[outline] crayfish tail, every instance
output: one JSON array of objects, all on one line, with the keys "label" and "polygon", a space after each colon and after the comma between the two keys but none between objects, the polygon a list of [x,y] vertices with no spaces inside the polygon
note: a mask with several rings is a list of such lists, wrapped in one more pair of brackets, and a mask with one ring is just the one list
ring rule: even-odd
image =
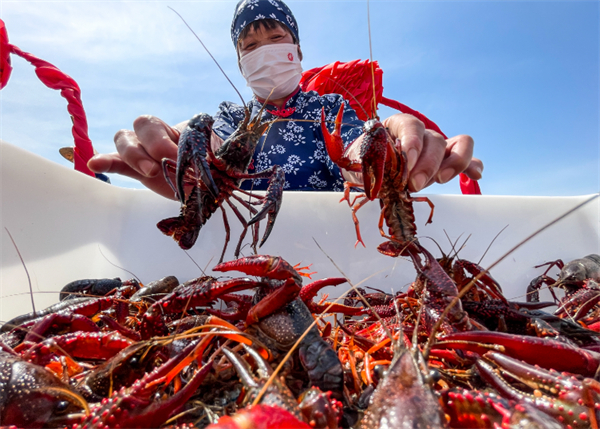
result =
[{"label": "crayfish tail", "polygon": [[188,250],[194,245],[199,235],[200,227],[195,226],[191,226],[180,216],[178,217],[168,218],[160,221],[157,224],[158,229],[164,234],[173,238],[178,244],[181,249]]}]

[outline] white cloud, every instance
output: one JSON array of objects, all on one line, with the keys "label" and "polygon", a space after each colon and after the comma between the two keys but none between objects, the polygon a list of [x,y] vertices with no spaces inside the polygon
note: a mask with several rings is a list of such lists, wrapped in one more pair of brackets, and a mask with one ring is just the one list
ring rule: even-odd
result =
[{"label": "white cloud", "polygon": [[207,45],[217,53],[224,51],[225,46],[230,51],[228,55],[234,56],[233,46],[228,38],[229,30],[223,28],[223,21],[214,17],[231,15],[232,4],[228,2],[208,2],[179,4],[171,2],[108,2],[104,1],[40,2],[20,1],[16,2],[4,2],[2,14],[9,33],[10,41],[25,50],[33,53],[33,47],[42,47],[46,50],[62,51],[65,56],[92,63],[108,61],[130,61],[157,54],[188,55],[198,51],[199,44],[177,15],[166,7],[171,5],[182,14]]}]

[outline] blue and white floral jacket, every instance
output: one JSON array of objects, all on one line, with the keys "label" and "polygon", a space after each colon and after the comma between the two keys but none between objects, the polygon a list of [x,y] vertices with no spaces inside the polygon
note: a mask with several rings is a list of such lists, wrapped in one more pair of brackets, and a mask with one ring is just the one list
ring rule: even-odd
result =
[{"label": "blue and white floral jacket", "polygon": [[[322,108],[324,107],[329,131],[333,131],[333,123],[343,100],[343,96],[336,94],[327,94],[321,97],[316,91],[306,92],[299,90],[289,98],[281,109],[268,104],[262,115],[263,122],[283,117],[283,120],[274,123],[263,136],[256,149],[249,173],[262,171],[278,164],[284,171],[286,180],[284,190],[302,190],[339,191],[343,190],[343,180],[339,168],[330,160],[325,149],[320,122]],[[244,117],[244,110],[242,106],[229,102],[222,102],[219,107],[212,130],[224,140],[232,134]],[[345,147],[353,142],[362,132],[363,123],[346,100],[341,133]],[[268,183],[266,179],[245,180],[242,189],[266,190]],[[252,118],[256,117],[263,104],[254,97],[249,103]]]}]

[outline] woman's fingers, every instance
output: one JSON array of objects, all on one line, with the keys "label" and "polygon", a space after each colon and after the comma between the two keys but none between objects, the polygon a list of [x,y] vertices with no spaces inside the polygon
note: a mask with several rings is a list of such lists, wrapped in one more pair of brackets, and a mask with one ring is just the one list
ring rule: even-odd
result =
[{"label": "woman's fingers", "polygon": [[115,138],[115,145],[124,162],[144,177],[151,178],[156,177],[161,171],[161,162],[163,158],[177,159],[177,143],[178,133],[160,119],[152,116],[145,115],[137,118],[134,122],[134,130],[121,130],[116,133]]},{"label": "woman's fingers", "polygon": [[142,145],[134,131],[128,130],[121,130],[116,133],[114,140],[117,150],[123,161],[139,174],[143,177],[149,178],[154,177],[159,173],[160,169],[158,162],[149,155]]},{"label": "woman's fingers", "polygon": [[472,158],[470,163],[468,167],[463,172],[470,178],[474,180],[479,180],[482,178],[482,174],[484,167],[482,161],[477,158]]},{"label": "woman's fingers", "polygon": [[426,129],[423,123],[412,115],[402,114],[396,114],[386,119],[384,123],[392,137],[396,139],[396,149],[406,153],[409,179],[409,191],[417,192],[434,183],[446,183],[462,172],[472,179],[480,180],[483,169],[483,163],[478,159],[472,157],[474,145],[473,139],[467,135],[460,135],[447,139],[435,131]]},{"label": "woman's fingers", "polygon": [[448,182],[460,173],[466,170],[470,163],[472,158],[474,145],[473,139],[469,136],[465,135],[460,135],[448,139],[446,149],[445,156],[441,164],[438,172],[435,176],[435,181],[442,184]]},{"label": "woman's fingers", "polygon": [[424,124],[412,115],[400,114],[396,114],[386,119],[383,123],[387,127],[389,132],[396,140],[396,148],[400,151],[404,151],[406,154],[409,173],[413,169],[419,158],[423,149],[423,144],[425,129]]},{"label": "woman's fingers", "polygon": [[177,160],[177,144],[179,137],[179,131],[173,128],[158,118],[148,115],[144,115],[137,118],[134,122],[134,130],[121,130],[116,133],[114,140],[118,153],[97,155],[89,161],[88,166],[93,172],[112,173],[121,174],[138,180],[147,187],[157,193],[168,198],[174,199],[174,192],[164,178],[161,159],[166,158],[173,160]]},{"label": "woman's fingers", "polygon": [[465,135],[458,135],[447,140],[447,145],[444,159],[441,164],[437,173],[429,181],[426,186],[428,186],[436,182],[441,184],[446,183],[454,178],[460,173],[464,173],[470,178],[474,180],[478,180],[482,178],[483,164],[479,159],[472,157],[474,145],[473,139],[469,136]]},{"label": "woman's fingers", "polygon": [[418,158],[412,169],[409,169],[409,190],[412,192],[417,192],[424,188],[439,171],[446,152],[446,140],[439,134],[430,130],[426,130],[423,136],[423,146]]},{"label": "woman's fingers", "polygon": [[400,144],[401,142],[401,148],[406,153],[408,170],[410,173],[414,169],[423,152],[425,141],[425,135],[426,131],[421,121],[404,120],[403,123],[402,130],[399,134]]},{"label": "woman's fingers", "polygon": [[148,155],[155,160],[160,162],[163,158],[167,158],[177,160],[177,145],[179,137],[179,131],[173,128],[160,119],[156,117],[148,115],[144,115],[137,118],[133,124],[135,133],[140,143]]},{"label": "woman's fingers", "polygon": [[109,154],[98,154],[91,158],[88,163],[88,167],[95,173],[113,173],[127,176],[140,181],[144,176],[137,172],[121,159],[121,156],[117,153],[111,153]]},{"label": "woman's fingers", "polygon": [[396,146],[397,150],[405,152],[407,157],[407,165],[409,176],[409,190],[413,192],[418,192],[432,182],[435,178],[445,157],[447,142],[441,134],[431,130],[426,130],[424,124],[418,119],[411,115],[403,114],[398,114],[390,117],[384,122],[390,133],[396,140]]}]

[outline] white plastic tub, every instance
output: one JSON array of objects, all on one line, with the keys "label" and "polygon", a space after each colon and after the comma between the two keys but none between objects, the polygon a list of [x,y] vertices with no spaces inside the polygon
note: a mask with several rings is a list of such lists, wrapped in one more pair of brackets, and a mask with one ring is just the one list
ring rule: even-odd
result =
[{"label": "white plastic tub", "polygon": [[[174,274],[181,282],[202,274],[192,259],[209,273],[219,258],[224,241],[224,231],[221,213],[216,213],[202,230],[196,245],[187,256],[170,237],[164,236],[155,226],[159,220],[179,214],[179,203],[161,198],[149,191],[117,188],[44,159],[6,143],[0,143],[1,157],[2,247],[0,285],[0,320],[6,321],[15,316],[32,310],[26,273],[5,228],[12,234],[29,271],[37,310],[58,301],[58,291],[68,282],[82,278],[133,277],[123,269],[127,269],[146,282]],[[358,212],[366,248],[354,247],[356,238],[349,208],[346,203],[338,204],[341,194],[287,192],[271,237],[260,251],[265,254],[280,255],[292,263],[312,264],[315,279],[341,275],[329,257],[354,284],[368,278],[364,285],[388,290],[405,288],[415,277],[415,270],[407,259],[382,256],[375,249],[383,240],[378,232],[379,206],[376,202],[368,204]],[[435,205],[434,223],[425,226],[429,208],[426,204],[415,203],[418,231],[421,243],[438,256],[437,246],[427,236],[437,241],[447,254],[451,249],[446,233],[452,241],[461,241],[472,235],[459,256],[477,262],[497,234],[507,226],[493,244],[482,262],[483,267],[489,265],[531,233],[589,197],[436,196],[429,196]],[[492,274],[502,285],[507,297],[522,300],[528,282],[542,272],[533,266],[562,257],[566,261],[600,251],[599,228],[599,198],[523,245],[493,269]],[[231,213],[232,239],[225,259],[231,259],[241,227]],[[335,295],[334,288],[325,291]],[[251,254],[247,246],[243,253]]]}]

